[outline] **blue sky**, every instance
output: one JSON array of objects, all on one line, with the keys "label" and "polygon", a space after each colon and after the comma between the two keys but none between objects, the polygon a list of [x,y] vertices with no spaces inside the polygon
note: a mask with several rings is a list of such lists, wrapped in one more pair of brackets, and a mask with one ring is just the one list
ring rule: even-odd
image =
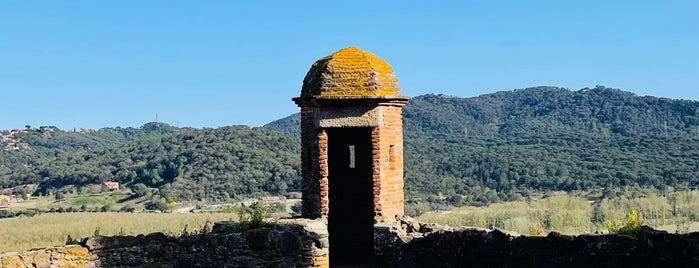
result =
[{"label": "blue sky", "polygon": [[543,85],[560,86],[574,90],[603,85],[646,95],[699,100],[699,0],[642,1],[234,1],[0,1],[0,129],[21,128],[25,126],[55,125],[62,129],[140,126],[155,119],[178,126],[213,127],[241,124],[257,126],[299,111],[290,99],[299,94],[303,77],[314,61],[346,46],[358,46],[383,58],[394,68],[404,94],[412,96],[431,93],[468,97],[499,91]]}]

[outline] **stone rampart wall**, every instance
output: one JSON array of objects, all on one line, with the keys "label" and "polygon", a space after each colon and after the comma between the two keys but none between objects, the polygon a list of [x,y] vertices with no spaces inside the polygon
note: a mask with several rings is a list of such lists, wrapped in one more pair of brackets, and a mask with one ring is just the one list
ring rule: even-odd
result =
[{"label": "stone rampart wall", "polygon": [[699,233],[681,234],[672,234],[642,226],[639,237],[611,234],[587,234],[571,236],[553,232],[545,236],[510,235],[498,230],[488,230],[469,228],[450,228],[441,226],[424,224],[403,220],[401,227],[385,226],[376,228],[376,250],[386,266],[401,267],[699,267]]},{"label": "stone rampart wall", "polygon": [[[699,233],[675,234],[644,228],[639,237],[619,235],[586,235],[570,236],[554,233],[544,236],[515,236],[500,231],[468,228],[454,228],[420,223],[404,218],[399,225],[380,225],[375,228],[375,247],[377,267],[699,267]],[[25,252],[0,254],[0,268],[19,267],[329,267],[329,256],[327,227],[323,221],[295,219],[284,220],[258,228],[241,231],[235,223],[225,222],[216,224],[212,233],[178,237],[170,237],[160,233],[135,236],[93,237],[85,239],[80,244],[33,250]]]},{"label": "stone rampart wall", "polygon": [[91,237],[83,240],[79,245],[75,245],[33,250],[25,252],[0,254],[0,268],[31,267],[281,267],[329,267],[327,227],[324,222],[304,219],[284,220],[258,228],[241,231],[236,223],[225,222],[216,224],[211,233],[179,237],[172,237],[159,233],[135,236]]}]

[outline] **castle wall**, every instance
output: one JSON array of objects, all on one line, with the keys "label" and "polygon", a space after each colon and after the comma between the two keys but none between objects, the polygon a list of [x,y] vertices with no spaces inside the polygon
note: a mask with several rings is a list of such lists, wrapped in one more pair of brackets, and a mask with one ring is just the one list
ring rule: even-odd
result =
[{"label": "castle wall", "polygon": [[[379,267],[699,267],[699,233],[673,234],[644,227],[639,237],[620,235],[595,235],[589,234],[574,236],[562,235],[554,232],[546,236],[513,236],[500,231],[469,228],[454,228],[426,224],[402,219],[397,225],[376,225],[375,230],[375,250]],[[169,237],[159,233],[135,236],[93,237],[83,240],[81,244],[33,250],[25,252],[0,254],[0,268],[19,267],[329,267],[329,254],[327,229],[324,222],[304,219],[284,220],[255,229],[235,231],[236,223],[217,223],[212,233],[180,237]]]},{"label": "castle wall", "polygon": [[699,233],[681,234],[671,234],[644,226],[639,237],[611,234],[586,234],[574,236],[564,235],[554,232],[550,233],[546,236],[528,236],[510,235],[497,230],[489,230],[470,228],[453,228],[402,221],[402,227],[390,226],[377,226],[375,233],[376,238],[375,251],[385,266],[390,267],[699,267]]},{"label": "castle wall", "polygon": [[302,219],[284,220],[258,228],[246,230],[235,230],[240,226],[232,222],[217,223],[211,233],[179,237],[172,237],[159,233],[135,236],[93,237],[85,239],[78,245],[74,245],[32,250],[25,252],[0,254],[0,268],[49,267],[227,267],[329,267],[329,262],[327,229],[324,222]]}]

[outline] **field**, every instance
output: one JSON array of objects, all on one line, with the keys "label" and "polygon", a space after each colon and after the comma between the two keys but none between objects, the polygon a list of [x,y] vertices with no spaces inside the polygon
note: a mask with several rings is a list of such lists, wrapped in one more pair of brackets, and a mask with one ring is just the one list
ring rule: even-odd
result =
[{"label": "field", "polygon": [[[0,252],[19,251],[65,244],[69,237],[76,240],[97,234],[109,236],[146,234],[154,232],[161,232],[171,235],[182,235],[186,225],[189,233],[201,231],[207,224],[209,229],[215,221],[239,220],[238,211],[247,209],[259,199],[246,199],[238,202],[212,205],[202,204],[185,204],[171,203],[172,207],[171,211],[180,213],[162,213],[145,209],[146,198],[135,198],[131,191],[124,191],[65,194],[58,200],[53,196],[32,196],[10,204],[8,209],[0,211]],[[300,203],[300,199],[287,199],[282,203],[270,203],[266,209],[270,217],[289,217],[292,213],[291,208],[295,204]],[[17,217],[1,218],[8,215],[22,215]],[[124,211],[135,211],[130,213]]]},{"label": "field", "polygon": [[99,211],[102,207],[107,206],[111,210],[118,210],[124,207],[132,207],[136,210],[140,211],[144,209],[143,203],[146,201],[145,198],[134,198],[130,191],[113,191],[115,192],[95,193],[63,194],[61,199],[57,199],[53,196],[29,196],[19,202],[14,202],[10,205],[10,209],[15,211],[22,210],[32,210],[47,211],[51,209],[57,210],[61,208],[65,210],[71,208],[77,211],[82,209],[89,211]]},{"label": "field", "polygon": [[0,219],[0,252],[21,251],[36,248],[65,244],[69,236],[74,239],[79,239],[96,234],[109,236],[123,234],[128,235],[145,234],[153,232],[162,232],[172,235],[181,235],[186,225],[188,232],[199,231],[207,224],[209,229],[213,222],[238,219],[238,215],[233,213],[119,213],[115,212],[99,213],[78,212],[74,213],[45,213],[30,217],[24,217],[4,219]]},{"label": "field", "polygon": [[613,222],[624,224],[626,215],[633,209],[637,210],[641,216],[642,223],[657,229],[680,233],[694,232],[699,231],[699,191],[683,191],[660,195],[650,193],[644,196],[628,198],[623,196],[593,201],[581,197],[565,194],[553,196],[536,200],[497,203],[484,207],[461,207],[448,211],[427,212],[417,217],[418,221],[445,224],[452,226],[467,226],[514,231],[523,234],[529,234],[542,235],[552,231],[568,234],[595,233],[608,233],[607,225]]},{"label": "field", "polygon": [[[522,234],[544,235],[552,230],[567,234],[596,233],[608,233],[607,225],[614,222],[624,224],[626,214],[633,209],[639,212],[643,224],[670,232],[684,233],[699,231],[699,191],[682,191],[661,194],[650,192],[642,196],[632,197],[619,196],[591,201],[583,197],[567,194],[559,194],[543,198],[525,201],[495,203],[484,207],[461,207],[446,211],[427,212],[417,217],[418,221],[445,224],[452,226],[467,226],[506,230]],[[139,207],[139,201],[125,198],[116,192],[104,195],[79,194],[62,200],[34,197],[10,206],[15,210],[39,210],[72,208],[75,212],[65,213],[39,213],[32,217],[22,216],[0,220],[0,252],[17,251],[63,244],[70,238],[79,239],[93,235],[133,235],[160,232],[172,235],[182,235],[186,225],[189,233],[212,227],[213,222],[240,219],[236,211],[252,202],[237,204],[234,209],[224,205],[211,207],[218,212],[184,213],[76,212],[80,207],[86,206],[88,211],[93,211],[111,200],[122,200],[111,208],[118,209],[124,206]],[[269,209],[273,217],[289,217],[288,208],[300,200],[287,200],[288,204],[279,206],[276,210]],[[189,212],[191,207],[181,208]]]}]

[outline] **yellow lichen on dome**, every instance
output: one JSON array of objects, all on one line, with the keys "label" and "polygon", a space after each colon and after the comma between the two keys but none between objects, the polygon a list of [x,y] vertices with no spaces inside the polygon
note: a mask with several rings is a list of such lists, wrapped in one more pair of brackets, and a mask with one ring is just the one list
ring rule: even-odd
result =
[{"label": "yellow lichen on dome", "polygon": [[301,97],[333,97],[356,98],[373,97],[400,96],[400,89],[395,75],[392,69],[385,61],[373,54],[355,47],[347,47],[331,54],[315,62],[305,77],[301,93]]}]

